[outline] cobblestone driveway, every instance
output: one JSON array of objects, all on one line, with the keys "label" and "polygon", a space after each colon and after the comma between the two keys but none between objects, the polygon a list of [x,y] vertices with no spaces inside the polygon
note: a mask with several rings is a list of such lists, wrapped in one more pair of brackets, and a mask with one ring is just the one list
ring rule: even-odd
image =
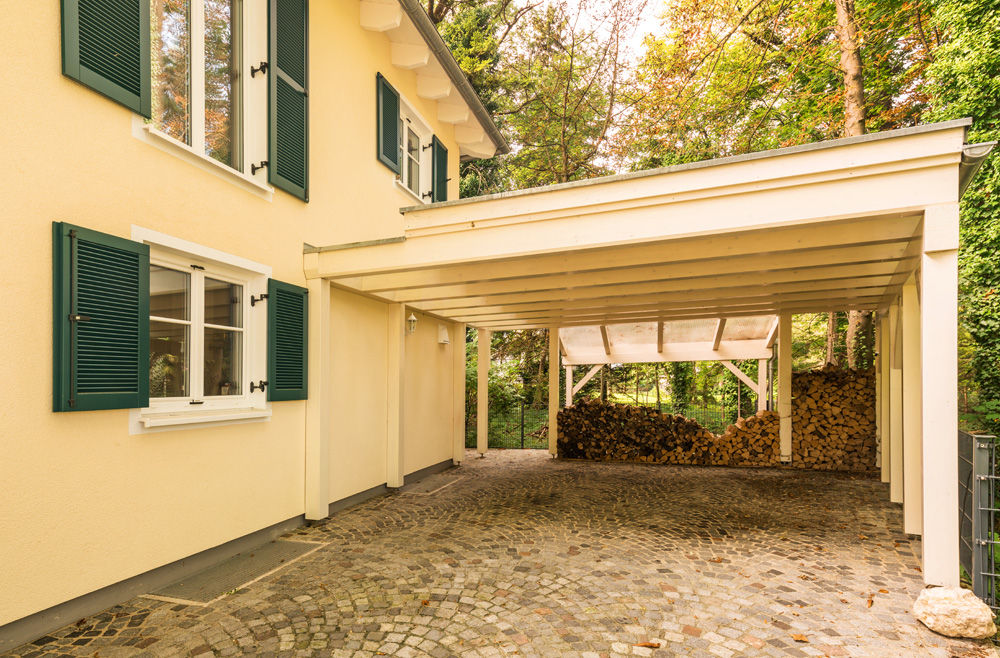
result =
[{"label": "cobblestone driveway", "polygon": [[921,587],[917,542],[901,534],[901,511],[886,501],[886,487],[872,480],[828,473],[561,462],[535,451],[495,452],[428,479],[397,494],[375,499],[288,535],[286,539],[324,542],[326,546],[206,607],[138,598],[18,650],[21,655],[179,656],[255,654],[365,656],[498,656],[731,655],[818,656],[994,656],[988,645],[947,640],[923,628],[907,611]]}]

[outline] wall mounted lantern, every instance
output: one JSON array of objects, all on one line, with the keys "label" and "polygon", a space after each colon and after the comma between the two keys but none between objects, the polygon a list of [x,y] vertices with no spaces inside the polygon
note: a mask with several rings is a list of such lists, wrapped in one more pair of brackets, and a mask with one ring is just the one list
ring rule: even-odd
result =
[{"label": "wall mounted lantern", "polygon": [[415,314],[411,313],[406,321],[407,327],[407,332],[410,334],[414,334],[416,329],[417,319]]}]

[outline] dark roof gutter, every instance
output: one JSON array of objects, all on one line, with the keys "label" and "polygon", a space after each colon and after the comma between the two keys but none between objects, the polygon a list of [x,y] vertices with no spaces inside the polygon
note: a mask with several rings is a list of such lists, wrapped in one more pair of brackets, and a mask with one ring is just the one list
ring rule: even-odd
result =
[{"label": "dark roof gutter", "polygon": [[990,154],[998,142],[995,141],[982,143],[965,145],[963,149],[959,171],[959,196],[962,196],[972,181],[982,164]]},{"label": "dark roof gutter", "polygon": [[499,155],[511,152],[507,142],[499,131],[490,114],[483,105],[481,100],[440,35],[433,23],[418,0],[397,0],[451,80],[495,146]]}]

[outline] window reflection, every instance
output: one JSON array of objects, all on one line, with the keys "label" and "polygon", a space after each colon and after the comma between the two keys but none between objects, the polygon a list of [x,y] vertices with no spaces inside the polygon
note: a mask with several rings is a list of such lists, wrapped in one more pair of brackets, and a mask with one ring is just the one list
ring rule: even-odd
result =
[{"label": "window reflection", "polygon": [[189,0],[151,0],[151,32],[152,124],[159,130],[187,144],[191,144],[190,129],[190,11]]},{"label": "window reflection", "polygon": [[205,18],[205,154],[233,168],[239,168],[239,159],[235,146],[239,143],[235,131],[239,123],[237,118],[238,74],[235,39],[239,32],[235,19],[238,12],[234,12],[234,0],[204,0]]}]

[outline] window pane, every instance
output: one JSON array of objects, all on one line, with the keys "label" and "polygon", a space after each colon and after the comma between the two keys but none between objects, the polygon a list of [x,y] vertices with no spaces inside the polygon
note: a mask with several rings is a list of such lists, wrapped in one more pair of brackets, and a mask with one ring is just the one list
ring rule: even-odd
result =
[{"label": "window pane", "polygon": [[242,332],[210,328],[205,328],[204,396],[242,395]]},{"label": "window pane", "polygon": [[243,327],[243,307],[242,303],[243,286],[205,277],[205,323],[235,327]]},{"label": "window pane", "polygon": [[189,320],[190,274],[166,268],[156,265],[150,265],[150,315],[155,317],[170,318],[184,320]]},{"label": "window pane", "polygon": [[418,136],[411,130],[407,128],[407,169],[407,186],[414,192],[419,194],[419,164],[420,146]]},{"label": "window pane", "polygon": [[149,394],[151,398],[184,397],[189,396],[188,380],[189,360],[189,326],[163,322],[150,321],[150,371]]},{"label": "window pane", "polygon": [[185,143],[190,145],[190,31],[189,0],[151,0],[151,37],[152,123],[154,127]]},{"label": "window pane", "polygon": [[240,32],[236,28],[233,4],[234,0],[205,0],[205,151],[208,156],[237,169],[239,162],[237,154],[239,141],[237,137],[238,79],[236,35]]}]

